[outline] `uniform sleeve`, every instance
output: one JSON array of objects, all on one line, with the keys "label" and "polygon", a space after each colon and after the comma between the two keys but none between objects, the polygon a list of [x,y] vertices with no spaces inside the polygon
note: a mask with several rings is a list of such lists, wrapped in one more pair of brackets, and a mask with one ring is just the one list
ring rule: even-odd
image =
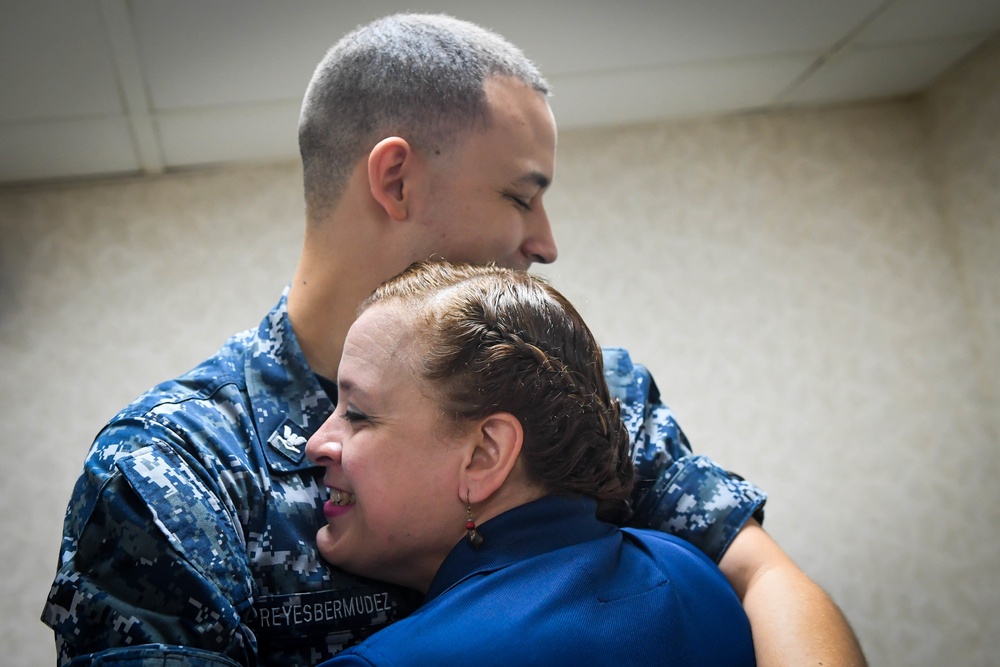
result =
[{"label": "uniform sleeve", "polygon": [[252,583],[239,528],[214,492],[202,466],[163,438],[152,435],[149,423],[107,429],[94,445],[67,510],[59,568],[41,619],[55,631],[59,664],[135,666],[158,665],[254,665],[256,648],[253,634],[240,620],[252,602]]},{"label": "uniform sleeve", "polygon": [[638,479],[633,494],[633,526],[659,530],[679,537],[696,546],[717,564],[737,533],[752,516],[763,522],[764,492],[737,475],[725,471],[706,457],[693,455],[690,445],[671,412],[661,401],[656,385],[645,368],[632,362],[627,352],[620,348],[604,348],[605,372],[612,395],[621,401],[623,418],[631,438]]}]

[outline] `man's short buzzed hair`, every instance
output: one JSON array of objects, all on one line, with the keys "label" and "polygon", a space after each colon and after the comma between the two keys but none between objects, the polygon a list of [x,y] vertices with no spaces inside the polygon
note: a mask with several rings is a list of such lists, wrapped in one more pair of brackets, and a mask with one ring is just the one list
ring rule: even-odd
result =
[{"label": "man's short buzzed hair", "polygon": [[356,163],[386,136],[401,136],[419,150],[442,150],[465,130],[486,126],[489,121],[484,84],[489,76],[509,76],[546,95],[549,87],[534,64],[519,49],[499,35],[474,24],[443,15],[400,14],[380,19],[353,30],[332,47],[318,66],[306,92],[299,121],[299,142],[304,171],[305,198],[310,219],[336,204]]}]

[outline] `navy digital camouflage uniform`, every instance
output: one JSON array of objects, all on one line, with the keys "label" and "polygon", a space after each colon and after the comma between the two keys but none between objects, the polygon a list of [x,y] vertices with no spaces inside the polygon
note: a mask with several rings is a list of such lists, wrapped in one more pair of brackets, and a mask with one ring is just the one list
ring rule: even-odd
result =
[{"label": "navy digital camouflage uniform", "polygon": [[[99,433],[88,455],[67,510],[59,568],[41,619],[55,631],[59,662],[77,665],[315,665],[414,609],[420,600],[411,592],[349,575],[325,564],[314,546],[316,531],[324,524],[322,470],[305,459],[305,443],[335,407],[307,363],[292,331],[284,296],[258,327],[231,338],[216,355],[183,376],[153,388],[122,411]],[[624,349],[607,349],[605,355],[609,385],[623,403],[623,416],[633,437],[642,495],[636,505],[636,523],[678,534],[718,560],[740,527],[765,502],[763,492],[694,455],[644,368],[633,365]]]}]

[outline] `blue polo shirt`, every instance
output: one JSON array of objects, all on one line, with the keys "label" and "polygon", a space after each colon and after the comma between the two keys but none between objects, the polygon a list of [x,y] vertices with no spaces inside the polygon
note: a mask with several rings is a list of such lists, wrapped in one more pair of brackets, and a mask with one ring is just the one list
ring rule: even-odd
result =
[{"label": "blue polo shirt", "polygon": [[451,552],[436,575],[422,606],[414,613],[326,663],[321,667],[450,665],[483,667],[519,665],[634,665],[738,667],[755,665],[750,627],[740,602],[717,567],[697,549],[676,538],[650,530],[622,529],[595,519],[595,501],[581,498],[547,497],[504,513],[478,527],[484,539],[479,549],[462,540]]}]

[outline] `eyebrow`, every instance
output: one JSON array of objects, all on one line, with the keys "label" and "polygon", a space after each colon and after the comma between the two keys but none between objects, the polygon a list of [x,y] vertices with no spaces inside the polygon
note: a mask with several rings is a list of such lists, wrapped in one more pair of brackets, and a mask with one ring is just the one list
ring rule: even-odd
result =
[{"label": "eyebrow", "polygon": [[534,185],[543,190],[548,188],[551,183],[551,179],[544,174],[538,171],[532,171],[517,179],[514,183],[519,184],[524,183]]},{"label": "eyebrow", "polygon": [[342,396],[345,394],[350,394],[353,392],[354,394],[363,396],[365,393],[349,380],[339,380],[337,383],[338,395]]}]

